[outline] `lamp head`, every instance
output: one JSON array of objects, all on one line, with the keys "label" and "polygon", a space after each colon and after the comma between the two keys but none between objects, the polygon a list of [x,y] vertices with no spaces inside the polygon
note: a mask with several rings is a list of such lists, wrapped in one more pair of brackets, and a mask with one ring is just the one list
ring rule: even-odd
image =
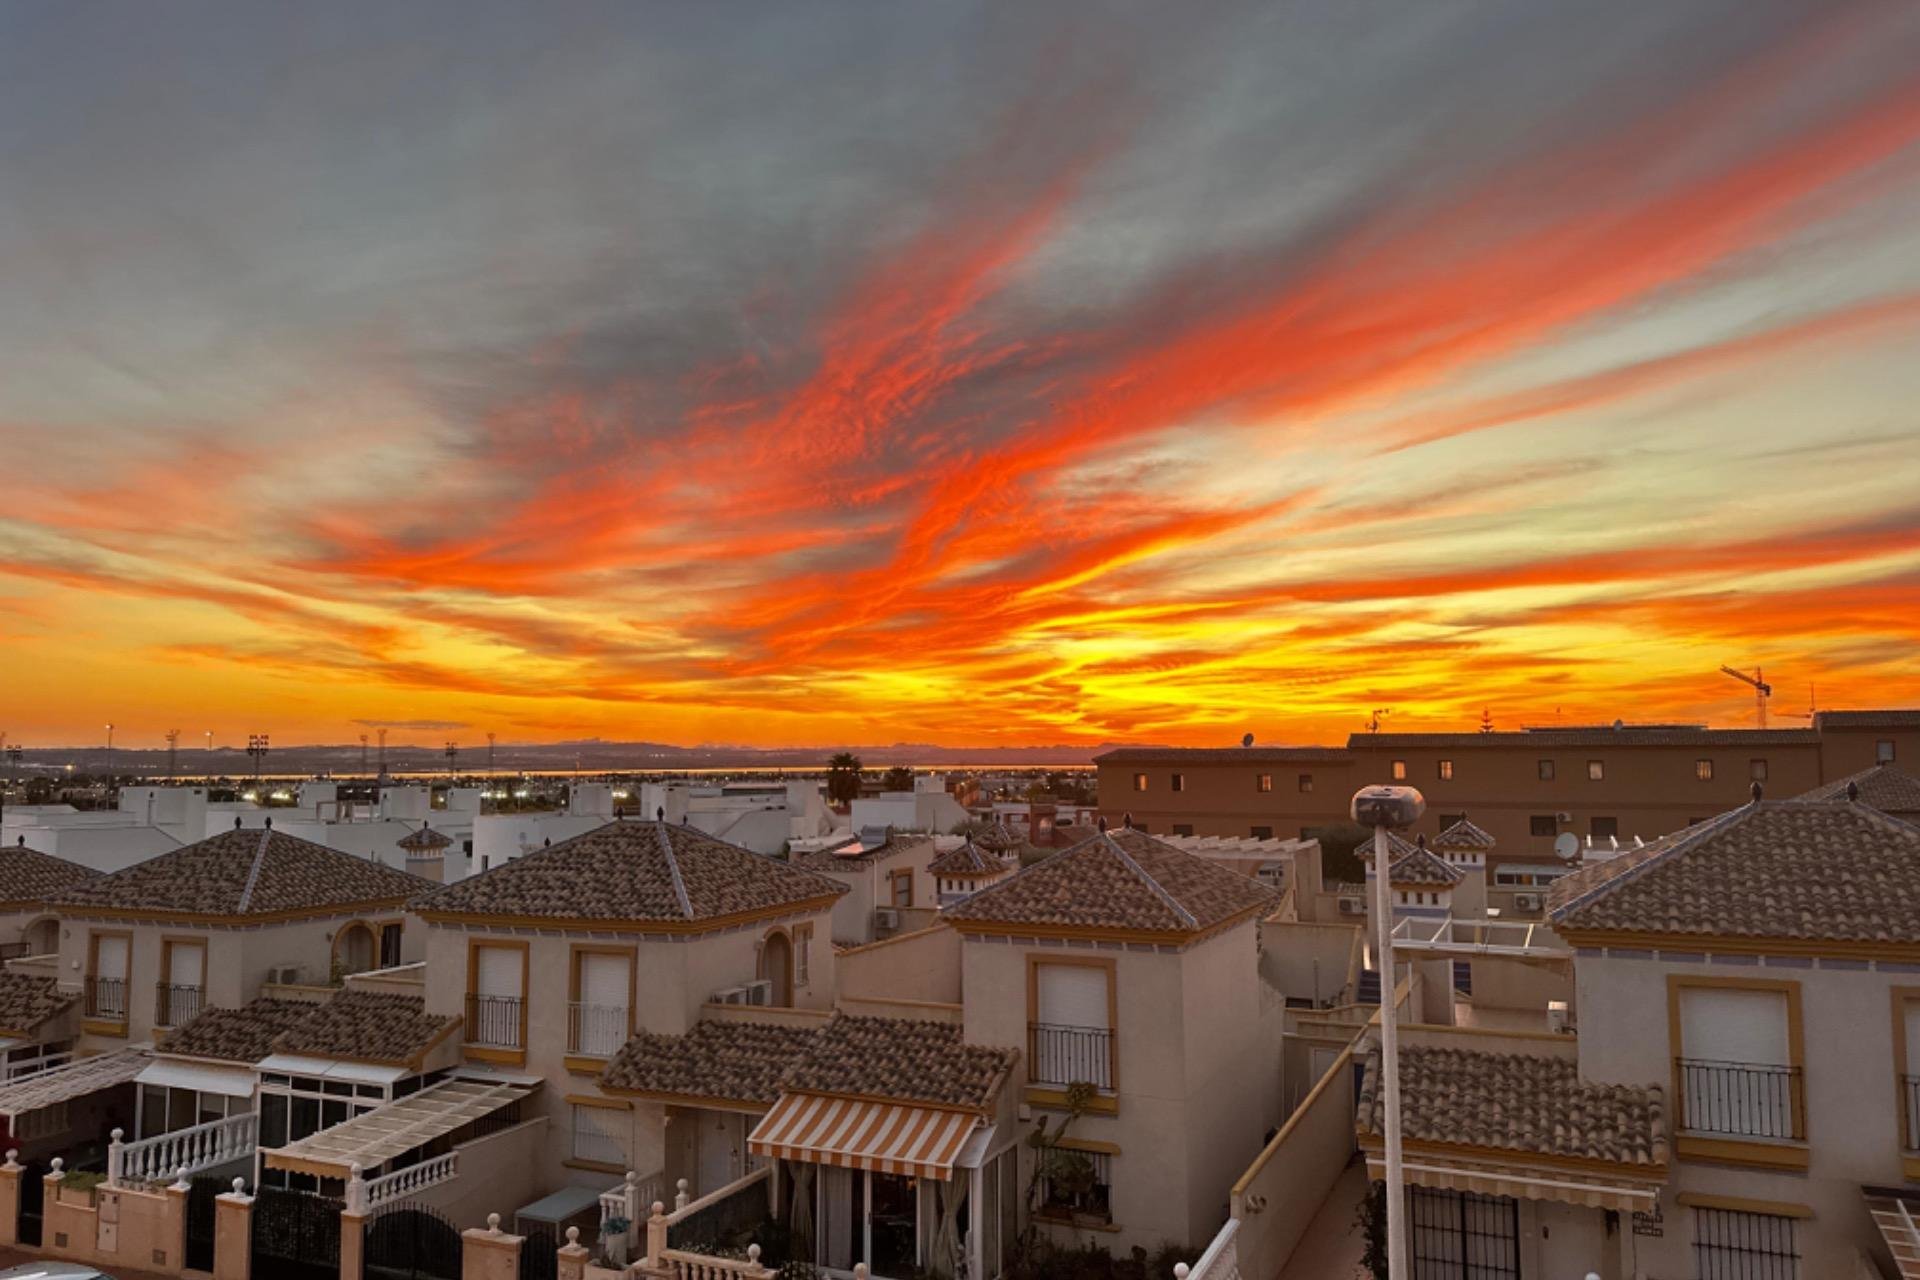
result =
[{"label": "lamp head", "polygon": [[1424,798],[1416,788],[1401,786],[1377,785],[1363,788],[1354,795],[1351,806],[1351,816],[1356,823],[1367,828],[1385,827],[1391,830],[1403,830],[1413,825],[1425,811]]}]

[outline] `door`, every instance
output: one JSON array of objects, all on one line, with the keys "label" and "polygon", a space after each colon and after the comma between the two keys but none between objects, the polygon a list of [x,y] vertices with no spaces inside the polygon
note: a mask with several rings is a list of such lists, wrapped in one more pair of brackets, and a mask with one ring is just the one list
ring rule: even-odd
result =
[{"label": "door", "polygon": [[703,1111],[695,1113],[699,1118],[698,1159],[698,1195],[710,1194],[744,1175],[742,1156],[744,1125],[742,1116],[724,1112]]},{"label": "door", "polygon": [[576,1052],[589,1056],[612,1057],[628,1039],[632,960],[629,955],[586,952],[580,954],[579,999],[577,1010]]},{"label": "door", "polygon": [[774,933],[768,937],[763,945],[762,962],[762,976],[770,981],[772,987],[771,1004],[780,1007],[790,1007],[793,1001],[791,944],[785,933]]},{"label": "door", "polygon": [[1520,1277],[1518,1238],[1518,1203],[1514,1199],[1416,1187],[1408,1191],[1413,1280],[1516,1280]]},{"label": "door", "polygon": [[517,948],[482,946],[475,951],[475,991],[468,1029],[469,1043],[487,1046],[517,1048],[521,1043],[521,1015],[526,953]]},{"label": "door", "polygon": [[197,1016],[202,1007],[206,972],[206,952],[203,943],[171,943],[167,944],[165,979],[160,991],[159,1007],[156,1012],[157,1025],[172,1027],[183,1026]]},{"label": "door", "polygon": [[126,980],[128,969],[128,938],[116,935],[104,935],[95,937],[94,970],[87,1012],[97,1017],[121,1020],[126,1018]]}]

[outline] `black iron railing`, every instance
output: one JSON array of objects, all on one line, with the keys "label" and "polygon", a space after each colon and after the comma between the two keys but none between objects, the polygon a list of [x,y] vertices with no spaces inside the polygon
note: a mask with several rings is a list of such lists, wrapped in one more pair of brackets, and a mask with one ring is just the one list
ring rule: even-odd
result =
[{"label": "black iron railing", "polygon": [[1677,1061],[1681,1095],[1681,1128],[1693,1132],[1782,1139],[1803,1139],[1803,1091],[1801,1070],[1796,1067],[1682,1058]]},{"label": "black iron railing", "polygon": [[471,994],[467,998],[466,1043],[477,1046],[515,1049],[523,1047],[523,999],[517,997]]},{"label": "black iron railing", "polygon": [[1029,1027],[1029,1078],[1032,1083],[1065,1085],[1085,1082],[1105,1091],[1113,1087],[1113,1038],[1110,1029],[1037,1023]]},{"label": "black iron railing", "polygon": [[203,1009],[204,991],[199,985],[157,984],[155,1022],[157,1026],[178,1028],[193,1020]]},{"label": "black iron railing", "polygon": [[127,990],[125,979],[93,977],[88,979],[86,985],[86,1008],[87,1016],[101,1019],[125,1022],[127,1015]]}]

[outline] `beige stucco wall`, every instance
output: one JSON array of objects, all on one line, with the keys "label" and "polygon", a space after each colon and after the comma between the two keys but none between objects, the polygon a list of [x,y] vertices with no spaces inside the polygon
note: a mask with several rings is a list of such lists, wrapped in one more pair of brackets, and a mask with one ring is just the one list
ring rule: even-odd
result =
[{"label": "beige stucco wall", "polygon": [[1664,1236],[1637,1240],[1639,1262],[1653,1274],[1685,1274],[1691,1263],[1692,1215],[1673,1200],[1684,1192],[1806,1205],[1814,1215],[1800,1227],[1800,1245],[1809,1277],[1830,1275],[1859,1248],[1884,1258],[1884,1251],[1861,1202],[1862,1185],[1903,1185],[1891,989],[1920,985],[1920,974],[1825,968],[1663,962],[1653,959],[1583,956],[1575,964],[1580,1017],[1579,1049],[1582,1075],[1605,1082],[1670,1084],[1668,974],[1739,979],[1763,978],[1799,982],[1805,1046],[1804,1083],[1809,1166],[1805,1172],[1773,1172],[1676,1158],[1663,1202]]},{"label": "beige stucco wall", "polygon": [[[1355,1150],[1354,1122],[1355,1096],[1351,1055],[1343,1051],[1275,1136],[1236,1181],[1233,1197],[1241,1225],[1236,1244],[1242,1274],[1251,1277],[1278,1276]],[[1249,1202],[1260,1205],[1258,1212],[1247,1212]]]},{"label": "beige stucco wall", "polygon": [[959,933],[943,924],[910,934],[905,934],[841,954],[836,958],[841,999],[884,998],[958,1003],[961,998],[961,942]]}]

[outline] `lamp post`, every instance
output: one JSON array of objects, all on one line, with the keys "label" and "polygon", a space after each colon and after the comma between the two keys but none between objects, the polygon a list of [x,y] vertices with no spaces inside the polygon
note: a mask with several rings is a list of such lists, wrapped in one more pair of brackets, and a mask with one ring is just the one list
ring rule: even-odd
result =
[{"label": "lamp post", "polygon": [[1424,812],[1424,798],[1412,787],[1372,786],[1361,789],[1353,798],[1350,815],[1357,824],[1374,829],[1374,879],[1373,910],[1377,941],[1376,964],[1381,975],[1382,1079],[1383,1086],[1385,1169],[1383,1178],[1387,1211],[1387,1236],[1390,1280],[1408,1280],[1402,1165],[1396,1007],[1388,860],[1388,833],[1410,827]]},{"label": "lamp post", "polygon": [[105,726],[106,736],[105,798],[110,806],[113,800],[113,733],[115,725],[108,722]]},{"label": "lamp post", "polygon": [[248,738],[247,754],[253,759],[254,775],[257,791],[261,778],[262,764],[265,756],[270,750],[270,734],[250,734]]}]

